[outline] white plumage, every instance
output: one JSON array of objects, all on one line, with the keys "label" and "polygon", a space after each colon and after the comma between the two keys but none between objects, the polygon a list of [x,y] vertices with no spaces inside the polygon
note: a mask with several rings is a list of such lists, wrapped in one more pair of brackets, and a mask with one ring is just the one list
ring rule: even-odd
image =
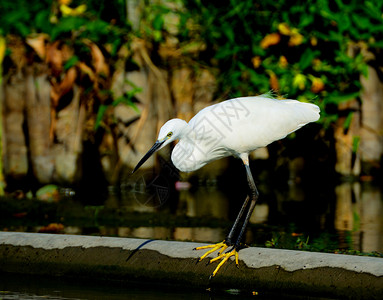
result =
[{"label": "white plumage", "polygon": [[[172,119],[165,123],[161,128],[156,142],[146,155],[142,158],[133,171],[134,172],[155,152],[175,140],[179,140],[172,152],[171,159],[176,168],[181,171],[188,172],[196,170],[211,162],[220,158],[232,155],[242,159],[245,166],[250,192],[230,232],[224,241],[215,245],[206,246],[198,249],[212,248],[203,255],[200,260],[212,252],[220,249],[218,258],[210,260],[210,262],[223,259],[211,276],[215,275],[224,262],[231,256],[235,255],[238,266],[238,253],[242,237],[249,219],[254,209],[258,194],[250,169],[248,157],[250,152],[280,139],[297,130],[308,123],[318,121],[320,110],[318,106],[310,103],[305,103],[294,100],[277,100],[267,96],[244,97],[228,100],[205,108],[195,115],[188,123],[180,119]],[[237,229],[244,216],[243,224],[239,233]],[[230,252],[223,252],[228,246],[233,246]]]},{"label": "white plumage", "polygon": [[281,139],[308,123],[319,120],[319,107],[313,104],[300,102],[296,100],[278,100],[261,96],[255,97],[245,97],[228,100],[205,108],[195,115],[188,123],[179,119],[172,119],[165,123],[159,132],[158,141],[163,141],[170,131],[173,135],[163,143],[160,148],[177,139],[180,141],[173,150],[171,158],[173,163],[180,171],[187,172],[194,171],[214,160],[231,155],[239,157],[256,149],[266,146],[274,141]]}]

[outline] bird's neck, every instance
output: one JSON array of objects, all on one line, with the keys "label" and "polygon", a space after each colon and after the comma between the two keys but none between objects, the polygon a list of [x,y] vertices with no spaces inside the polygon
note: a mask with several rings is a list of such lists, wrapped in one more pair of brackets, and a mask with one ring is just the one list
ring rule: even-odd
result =
[{"label": "bird's neck", "polygon": [[185,141],[189,140],[191,141],[195,139],[196,135],[193,129],[189,124],[185,122],[185,125],[180,132],[178,138],[181,142],[181,140],[185,140]]},{"label": "bird's neck", "polygon": [[179,140],[172,152],[171,158],[174,164],[178,170],[185,172],[189,172],[199,168],[199,166],[196,166],[196,162],[193,155],[196,147],[196,135],[194,131],[189,124],[181,131],[181,133],[178,138]]}]

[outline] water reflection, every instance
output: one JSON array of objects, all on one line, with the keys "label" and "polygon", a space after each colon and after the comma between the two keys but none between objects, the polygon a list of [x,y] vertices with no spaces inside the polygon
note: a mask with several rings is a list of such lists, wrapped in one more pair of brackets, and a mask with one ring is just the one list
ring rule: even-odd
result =
[{"label": "water reflection", "polygon": [[193,192],[185,191],[181,191],[179,195],[179,199],[176,213],[179,215],[185,215],[191,217],[208,217],[219,218],[227,220],[229,219],[229,200],[227,196],[221,191],[214,187],[203,187],[205,188],[200,188]]},{"label": "water reflection", "polygon": [[[317,236],[325,232],[335,234],[329,237],[338,249],[351,249],[366,252],[383,251],[383,205],[381,188],[375,186],[358,183],[351,183],[345,182],[336,187],[334,192],[325,196],[321,194],[308,196],[304,188],[298,185],[292,185],[288,190],[282,191],[272,190],[272,193],[262,195],[267,201],[259,202],[250,221],[253,225],[247,233],[246,239],[248,243],[255,243],[262,246],[274,236],[267,228],[271,226],[278,231],[285,231],[294,236],[310,236],[311,241]],[[128,213],[147,214],[145,220],[138,226],[129,226],[129,223],[124,226],[115,227],[109,226],[102,226],[98,228],[100,234],[111,236],[205,242],[215,242],[224,239],[242,203],[242,199],[233,200],[233,196],[220,190],[215,186],[206,186],[191,190],[183,190],[176,192],[161,205],[157,205],[158,201],[153,202],[140,199],[130,191],[121,194],[111,193],[105,204],[106,208],[115,209],[121,208]],[[81,229],[71,226],[66,226],[64,230],[68,233],[83,233]],[[178,222],[184,218],[190,220],[199,220],[186,225]],[[165,224],[156,224],[161,216],[165,218]],[[263,235],[264,240],[260,240],[259,235]]]},{"label": "water reflection", "polygon": [[348,243],[346,232],[351,232],[351,239],[352,247],[357,250],[366,252],[379,251],[383,251],[383,206],[381,189],[375,186],[366,185],[362,188],[361,183],[344,183],[336,187],[336,207],[334,224],[336,229],[342,234],[343,238],[341,242]]},{"label": "water reflection", "polygon": [[189,240],[198,242],[215,241],[220,241],[224,239],[227,233],[221,228],[198,227],[192,228],[182,227],[178,227],[180,228],[175,228],[174,235],[174,239],[179,240]]},{"label": "water reflection", "polygon": [[[292,184],[284,189],[261,188],[261,198],[250,220],[250,225],[246,235],[246,243],[261,246],[277,236],[290,238],[290,246],[294,248],[295,242],[301,237],[306,240],[309,236],[309,244],[315,246],[314,250],[321,251],[332,249],[350,249],[365,252],[383,252],[383,207],[382,192],[380,188],[371,184],[355,182],[345,182],[335,187],[333,191],[318,191],[296,184]],[[146,201],[141,197],[149,192],[140,186],[140,198],[136,194],[137,189],[110,190],[109,196],[101,206],[90,207],[81,205],[81,201],[72,199],[70,203],[62,203],[57,214],[64,226],[63,232],[70,234],[86,234],[153,239],[205,242],[217,242],[223,240],[228,232],[244,200],[243,195],[235,195],[211,185],[179,191],[169,187],[168,196],[165,201],[159,203],[157,194]],[[40,225],[23,226],[19,216],[13,228],[5,224],[2,230],[29,231],[39,232],[46,221],[42,220]],[[72,219],[70,215],[76,210],[76,216]]]}]

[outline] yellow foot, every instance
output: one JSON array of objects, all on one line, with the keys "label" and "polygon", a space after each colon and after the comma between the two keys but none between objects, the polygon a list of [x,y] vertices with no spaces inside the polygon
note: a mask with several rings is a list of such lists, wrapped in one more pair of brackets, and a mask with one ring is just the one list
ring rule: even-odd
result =
[{"label": "yellow foot", "polygon": [[216,275],[216,274],[222,266],[231,256],[235,256],[236,265],[237,267],[239,266],[238,257],[238,251],[234,248],[226,253],[222,253],[229,247],[224,241],[213,245],[204,246],[195,248],[193,250],[211,249],[208,251],[198,259],[198,263],[211,253],[215,251],[219,250],[218,255],[216,258],[211,259],[208,263],[209,264],[215,261],[222,259],[222,260],[210,276],[209,280],[210,279]]},{"label": "yellow foot", "polygon": [[224,253],[219,254],[219,256],[213,259],[211,259],[209,263],[211,263],[220,259],[222,259],[221,261],[211,275],[209,279],[210,279],[215,276],[218,271],[221,267],[231,256],[235,256],[235,260],[237,268],[239,267],[238,257],[239,258],[238,252],[234,247],[231,251]]},{"label": "yellow foot", "polygon": [[224,241],[213,245],[203,246],[192,249],[195,250],[211,249],[208,251],[198,259],[198,263],[199,262],[209,255],[211,253],[216,251],[220,249],[220,250],[218,253],[218,255],[222,254],[223,251],[228,248],[228,246]]}]

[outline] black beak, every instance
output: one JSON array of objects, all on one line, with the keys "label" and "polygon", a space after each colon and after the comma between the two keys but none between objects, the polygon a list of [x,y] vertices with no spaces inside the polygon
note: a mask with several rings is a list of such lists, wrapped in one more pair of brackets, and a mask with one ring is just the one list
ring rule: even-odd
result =
[{"label": "black beak", "polygon": [[165,141],[165,140],[163,141],[156,141],[154,145],[151,148],[138,163],[132,172],[133,173],[143,164],[144,164],[149,157],[156,151],[158,150]]}]

